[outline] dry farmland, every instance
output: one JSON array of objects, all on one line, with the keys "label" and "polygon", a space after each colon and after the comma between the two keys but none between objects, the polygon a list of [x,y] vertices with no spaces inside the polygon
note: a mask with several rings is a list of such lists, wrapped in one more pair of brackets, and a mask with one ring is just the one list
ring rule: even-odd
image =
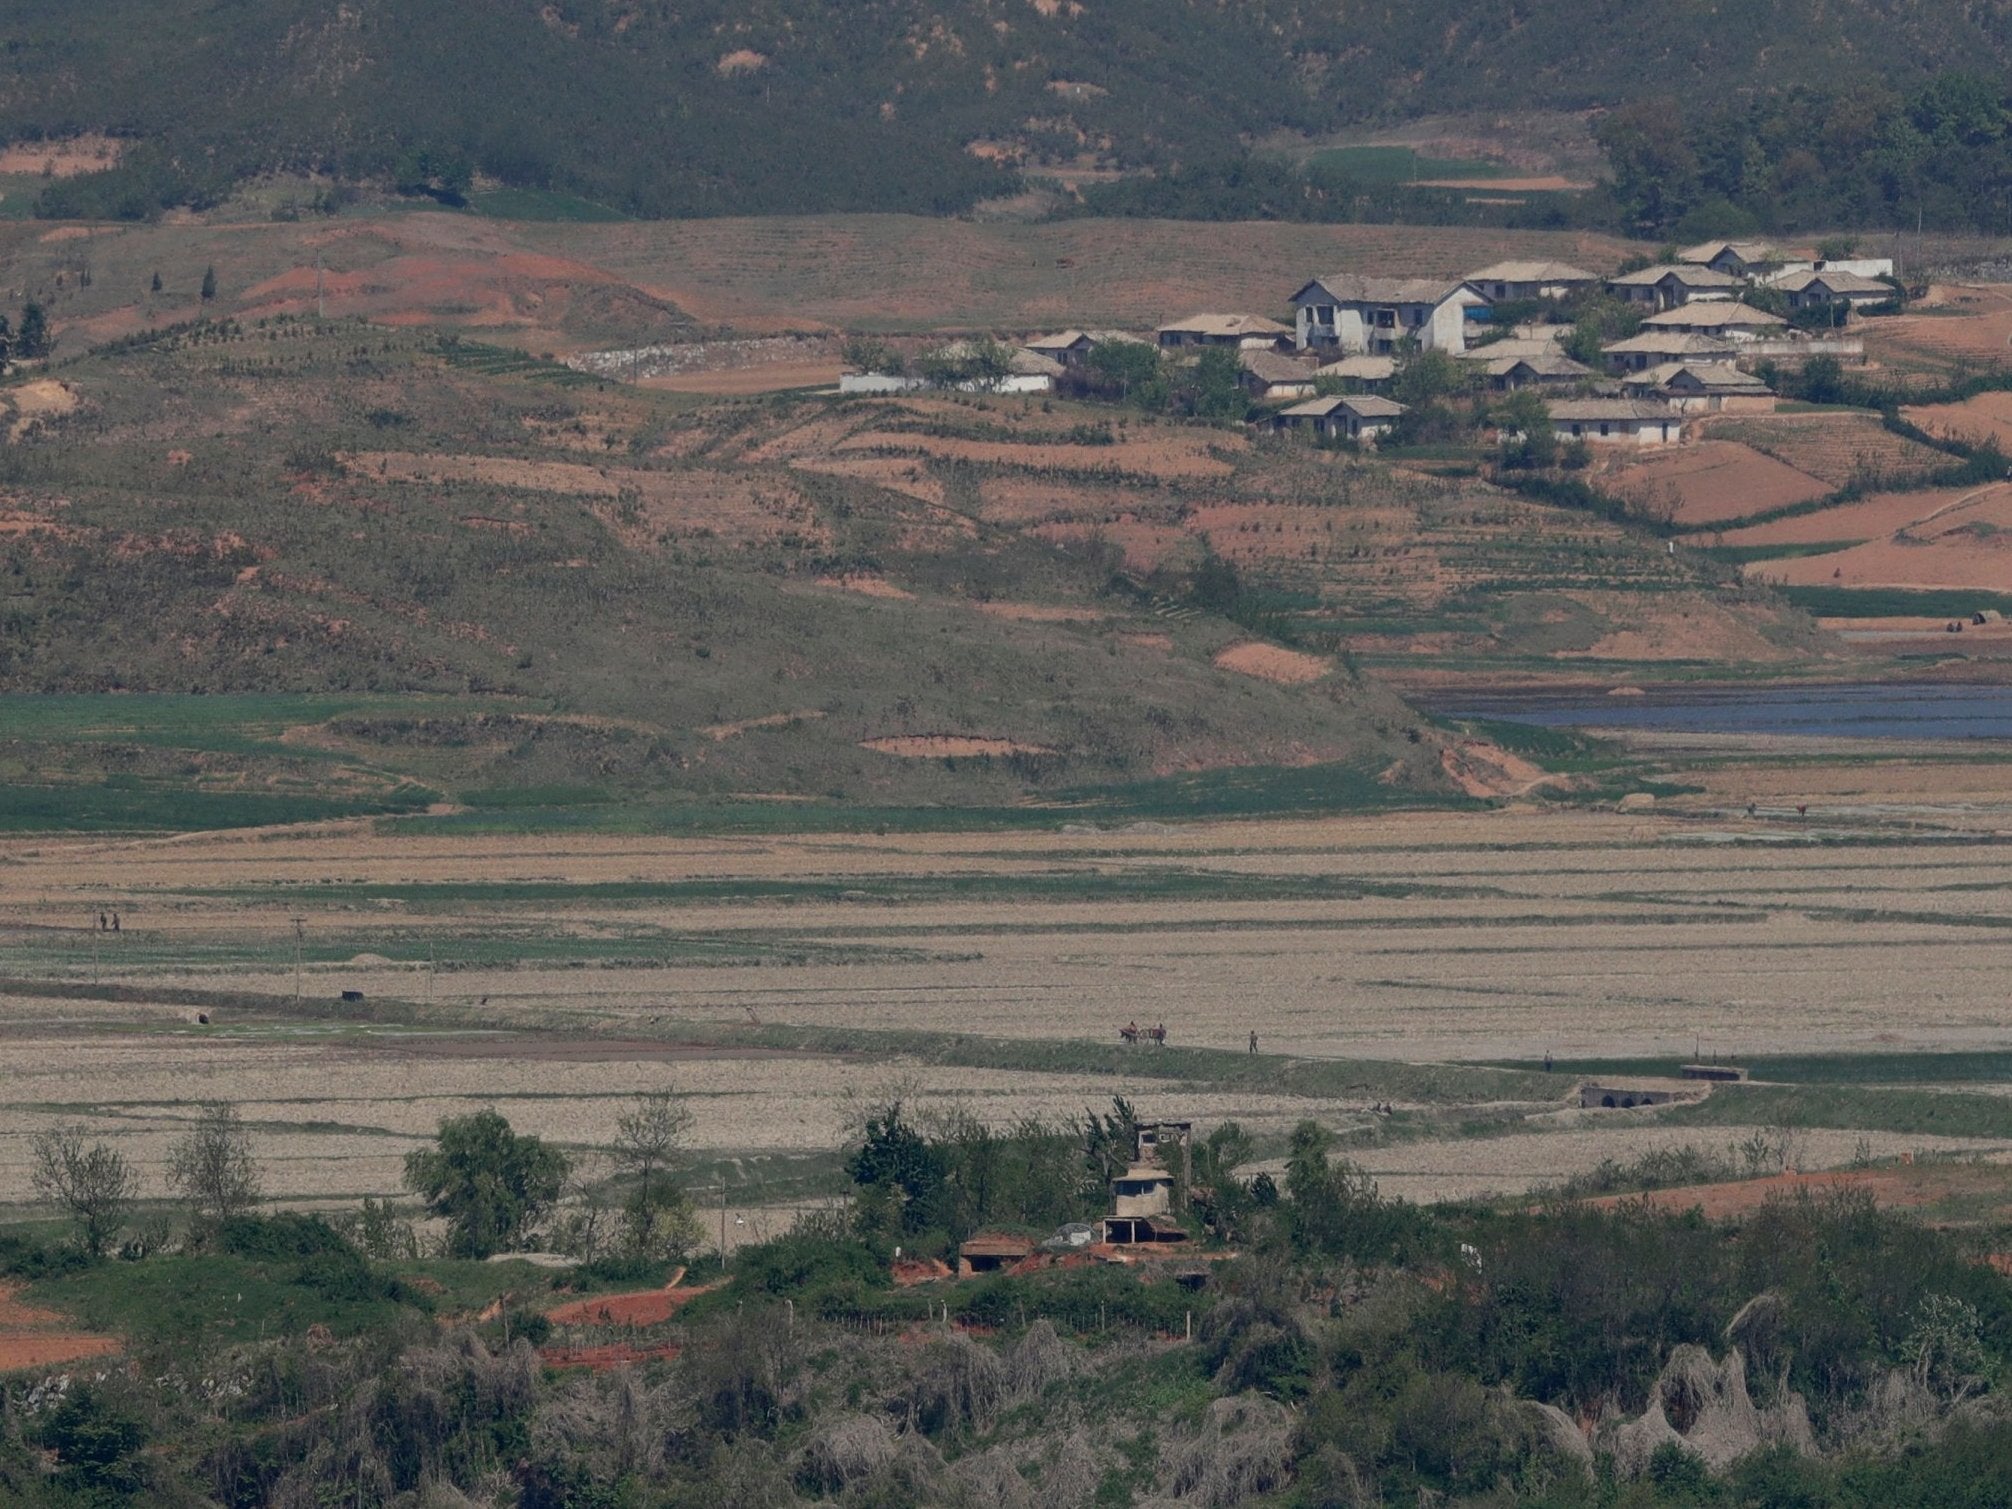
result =
[{"label": "dry farmland", "polygon": [[[2012,1046],[2002,995],[2011,792],[1998,769],[1895,763],[1889,778],[1782,760],[1738,774],[1714,756],[1715,785],[1687,811],[1455,813],[930,835],[445,837],[356,828],[159,840],[12,840],[0,871],[0,916],[10,959],[0,1054],[0,1201],[26,1201],[26,1138],[78,1118],[121,1143],[160,1193],[166,1146],[207,1098],[240,1103],[278,1196],[331,1203],[397,1190],[400,1161],[442,1117],[486,1105],[592,1159],[634,1093],[667,1087],[687,1098],[697,1156],[750,1182],[789,1174],[802,1198],[831,1188],[833,1151],[868,1107],[897,1095],[925,1115],[962,1110],[993,1124],[1069,1116],[1121,1093],[1152,1114],[1243,1120],[1272,1149],[1306,1115],[1333,1124],[1392,1191],[1423,1199],[1514,1191],[1659,1147],[1725,1148],[1758,1127],[1796,1118],[1804,1167],[1903,1154],[2012,1155],[2012,1102],[1959,1067]],[[1648,1111],[1577,1110],[1577,1060],[1663,1073],[1699,1052],[1768,1064],[1787,1053],[1871,1066],[1847,1093],[1794,1079]],[[1169,1047],[1122,1049],[1115,1034],[1127,1021],[1167,1024]],[[1919,1088],[1921,1051],[1968,1055],[1931,1090]],[[1895,801],[1941,785],[1943,806]],[[116,908],[121,931],[100,932],[97,912]]]}]

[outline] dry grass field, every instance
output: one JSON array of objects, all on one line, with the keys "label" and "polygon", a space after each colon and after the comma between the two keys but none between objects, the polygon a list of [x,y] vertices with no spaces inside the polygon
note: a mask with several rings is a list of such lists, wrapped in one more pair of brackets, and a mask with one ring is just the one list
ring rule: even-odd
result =
[{"label": "dry grass field", "polygon": [[[1488,1070],[1487,1062],[1677,1062],[1694,1056],[1843,1055],[1842,1062],[1905,1065],[1922,1052],[1990,1054],[2012,1047],[2002,1011],[2003,891],[2012,779],[1929,750],[1880,762],[1806,761],[1795,749],[1689,750],[1676,757],[1707,789],[1670,811],[1555,811],[1531,804],[1490,812],[926,835],[453,838],[358,825],[160,840],[13,839],[0,862],[0,930],[10,959],[0,1060],[0,1201],[27,1201],[26,1138],[78,1118],[120,1143],[159,1195],[166,1147],[206,1098],[240,1103],[279,1198],[329,1204],[397,1190],[400,1161],[442,1117],[487,1105],[592,1160],[632,1094],[667,1087],[692,1108],[694,1153],[754,1184],[782,1169],[822,1169],[869,1106],[898,1096],[924,1116],[962,1110],[999,1126],[1030,1115],[1061,1119],[1122,1093],[1150,1114],[1243,1120],[1269,1149],[1304,1115],[1330,1123],[1392,1192],[1429,1199],[1515,1192],[1658,1148],[1726,1149],[1755,1130],[1800,1117],[1803,1167],[1898,1156],[2012,1156],[2012,1099],[1965,1092],[1961,1070],[1940,1092],[1815,1086],[1736,1087],[1691,1106],[1632,1112],[1579,1111],[1576,1074]],[[1120,1049],[1117,1027],[1165,1021],[1169,1048]],[[1899,793],[1941,790],[1941,806],[1901,805]],[[298,1008],[291,917],[303,918]],[[99,908],[121,912],[117,936],[97,931]]]}]

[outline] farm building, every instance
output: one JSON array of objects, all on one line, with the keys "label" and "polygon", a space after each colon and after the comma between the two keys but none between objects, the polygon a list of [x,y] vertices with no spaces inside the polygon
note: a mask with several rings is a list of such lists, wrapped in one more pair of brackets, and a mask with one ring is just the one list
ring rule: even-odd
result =
[{"label": "farm building", "polygon": [[1709,268],[1745,280],[1758,279],[1797,266],[1807,267],[1813,265],[1806,257],[1798,263],[1770,244],[1758,241],[1708,241],[1681,251],[1677,255],[1678,263]]},{"label": "farm building", "polygon": [[1711,362],[1732,360],[1738,350],[1731,341],[1715,335],[1648,329],[1635,336],[1601,347],[1611,369],[1618,372],[1642,371],[1663,363],[1689,360]]},{"label": "farm building", "polygon": [[1241,350],[1283,349],[1294,333],[1285,326],[1263,317],[1246,314],[1201,313],[1159,327],[1156,331],[1157,342],[1162,348],[1205,347],[1224,347]]},{"label": "farm building", "polygon": [[1787,327],[1787,322],[1784,318],[1740,302],[1714,302],[1683,305],[1648,316],[1643,323],[1644,330],[1653,329],[1714,336],[1738,342],[1772,334]]},{"label": "farm building", "polygon": [[1568,264],[1554,261],[1506,261],[1492,264],[1469,275],[1465,282],[1492,301],[1499,303],[1537,299],[1560,299],[1592,286],[1599,281],[1595,274]]},{"label": "farm building", "polygon": [[[1065,370],[1060,363],[1027,348],[1011,349],[1005,371],[997,377],[941,380],[917,375],[878,373],[847,373],[840,377],[839,393],[849,396],[887,395],[916,392],[936,387],[965,392],[1020,393],[1046,393]],[[971,341],[952,341],[931,354],[940,361],[950,364],[968,361],[977,354],[978,347]]]},{"label": "farm building", "polygon": [[1633,396],[1659,398],[1681,413],[1773,413],[1777,407],[1777,395],[1760,378],[1726,362],[1705,363],[1663,363],[1623,378],[1623,387]]},{"label": "farm building", "polygon": [[1497,358],[1486,366],[1489,388],[1498,391],[1509,391],[1529,387],[1550,391],[1571,390],[1594,376],[1592,369],[1556,350],[1549,353],[1528,356],[1510,355]]},{"label": "farm building", "polygon": [[1804,271],[1783,276],[1773,285],[1783,293],[1792,308],[1822,307],[1842,302],[1854,308],[1889,302],[1897,297],[1897,290],[1889,283],[1847,272],[1829,271]]},{"label": "farm building", "polygon": [[1267,350],[1240,353],[1241,380],[1247,392],[1259,402],[1272,402],[1313,397],[1316,390],[1316,370],[1312,365],[1295,357]]},{"label": "farm building", "polygon": [[1372,444],[1392,427],[1406,410],[1406,405],[1375,395],[1342,395],[1317,398],[1286,409],[1275,417],[1274,426],[1281,431],[1304,430],[1329,439],[1342,439]]},{"label": "farm building", "polygon": [[1677,443],[1681,436],[1682,416],[1665,404],[1630,398],[1577,399],[1552,404],[1550,410],[1554,431],[1558,439],[1645,446]]},{"label": "farm building", "polygon": [[1055,362],[1065,368],[1081,368],[1087,364],[1091,354],[1099,345],[1116,342],[1145,345],[1150,344],[1141,337],[1124,332],[1103,330],[1089,331],[1072,329],[1028,341],[1025,349]]},{"label": "farm building", "polygon": [[1729,300],[1736,296],[1742,280],[1734,276],[1708,267],[1664,264],[1609,278],[1606,282],[1607,291],[1625,301],[1667,310],[1694,301]]},{"label": "farm building", "polygon": [[1396,372],[1396,360],[1387,356],[1357,355],[1342,358],[1318,367],[1316,374],[1318,378],[1338,382],[1349,392],[1379,392],[1388,387]]},{"label": "farm building", "polygon": [[965,1277],[1002,1270],[1027,1260],[1036,1250],[1035,1243],[1023,1237],[994,1233],[980,1233],[961,1245],[958,1251],[958,1276]]},{"label": "farm building", "polygon": [[1466,349],[1469,324],[1486,318],[1489,300],[1465,282],[1371,277],[1349,274],[1311,280],[1292,296],[1296,322],[1295,340],[1301,349],[1335,349],[1349,353],[1389,354],[1408,340],[1423,348],[1459,353]]}]

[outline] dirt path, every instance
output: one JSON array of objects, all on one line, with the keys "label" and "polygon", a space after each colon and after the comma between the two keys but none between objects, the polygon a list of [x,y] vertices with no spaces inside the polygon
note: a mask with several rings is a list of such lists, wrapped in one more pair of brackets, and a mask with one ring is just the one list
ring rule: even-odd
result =
[{"label": "dirt path", "polygon": [[23,1303],[17,1298],[25,1286],[16,1284],[0,1286],[0,1373],[114,1354],[120,1349],[120,1338],[72,1329],[69,1317]]}]

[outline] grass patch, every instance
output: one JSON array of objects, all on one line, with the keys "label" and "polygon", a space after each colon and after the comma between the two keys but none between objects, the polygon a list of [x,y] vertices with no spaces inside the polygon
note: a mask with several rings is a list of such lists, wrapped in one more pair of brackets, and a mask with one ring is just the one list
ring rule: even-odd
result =
[{"label": "grass patch", "polygon": [[[1762,1056],[1740,1060],[1755,1081],[1799,1085],[1952,1085],[2012,1081],[2012,1051],[1982,1050],[1953,1052],[1853,1053]],[[1587,1077],[1642,1075],[1676,1077],[1684,1061],[1662,1058],[1561,1059],[1554,1064],[1554,1074]],[[1501,1067],[1524,1069],[1537,1067],[1527,1061],[1497,1061]]]},{"label": "grass patch", "polygon": [[1313,153],[1308,160],[1311,168],[1322,175],[1345,178],[1368,184],[1401,184],[1430,178],[1494,178],[1506,176],[1506,170],[1497,164],[1485,161],[1428,157],[1407,146],[1369,145],[1329,148]]},{"label": "grass patch", "polygon": [[0,832],[56,832],[198,831],[298,823],[418,811],[437,799],[437,793],[414,785],[379,797],[323,797],[305,794],[198,790],[114,779],[98,785],[0,786]]},{"label": "grass patch", "polygon": [[1731,564],[1743,564],[1754,561],[1796,559],[1838,552],[1866,543],[1861,539],[1771,545],[1707,547],[1707,552],[1712,558]]},{"label": "grass patch", "polygon": [[1728,1126],[1775,1125],[1966,1137],[2012,1138],[2012,1098],[1997,1095],[1839,1085],[1725,1085],[1704,1101],[1674,1108],[1661,1116],[1663,1125]]},{"label": "grass patch", "polygon": [[1789,603],[1818,617],[1968,617],[1971,613],[1988,608],[2012,615],[2012,594],[1960,589],[1841,588],[1815,585],[1777,588]]}]

